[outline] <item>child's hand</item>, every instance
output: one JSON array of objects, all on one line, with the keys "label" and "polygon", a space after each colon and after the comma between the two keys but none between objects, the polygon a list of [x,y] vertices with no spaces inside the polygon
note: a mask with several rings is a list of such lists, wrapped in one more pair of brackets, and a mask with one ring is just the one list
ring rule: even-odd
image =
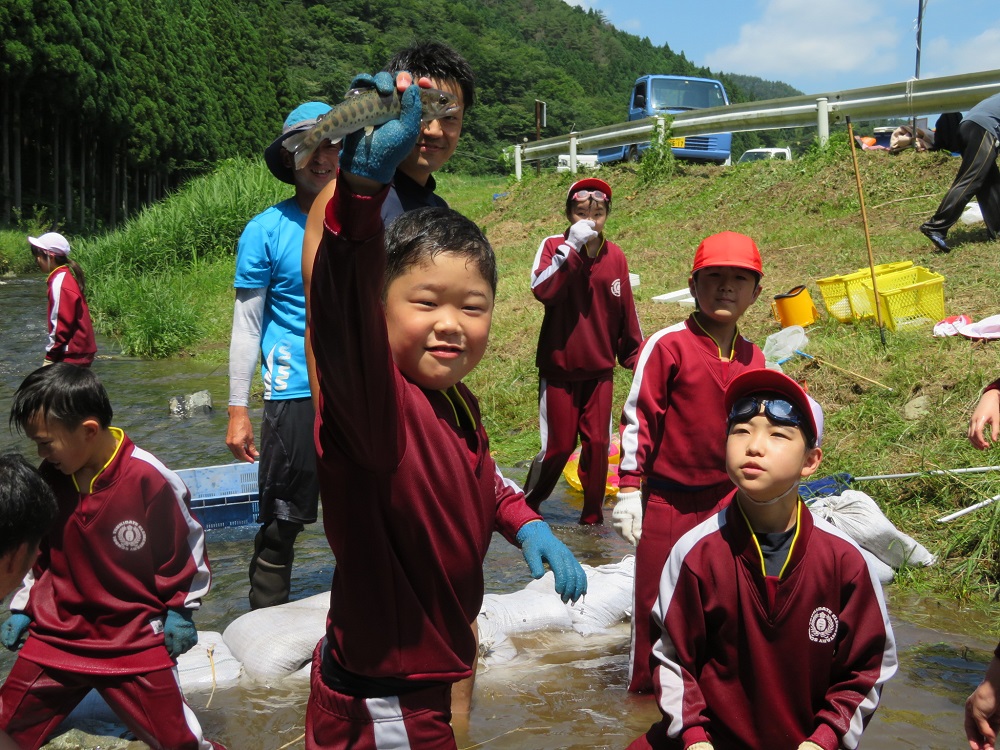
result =
[{"label": "child's hand", "polygon": [[544,573],[543,560],[548,563],[553,572],[555,580],[555,589],[564,603],[571,601],[575,603],[587,590],[587,577],[581,566],[567,547],[553,535],[548,524],[542,521],[529,521],[516,534],[516,542],[521,545],[523,554],[533,578],[537,579],[542,577]]},{"label": "child's hand", "polygon": [[[341,172],[362,179],[370,182],[366,187],[389,184],[399,163],[410,153],[420,132],[421,122],[421,103],[417,85],[412,85],[412,77],[407,73],[399,73],[396,80],[387,72],[379,72],[373,76],[362,74],[355,77],[351,84],[351,89],[373,87],[383,96],[393,95],[398,87],[401,91],[401,108],[399,119],[386,122],[366,135],[363,129],[345,137],[340,160]],[[348,177],[348,181],[353,189],[358,183]]]},{"label": "child's hand", "polygon": [[[992,390],[983,394],[970,420],[968,431],[968,438],[971,444],[978,449],[983,450],[987,449],[991,443],[996,443],[1000,437],[1000,391]],[[989,426],[989,441],[984,436],[984,430]]]},{"label": "child's hand", "polygon": [[167,613],[164,626],[164,644],[171,657],[175,659],[192,648],[197,642],[197,631],[192,619],[193,615],[192,611],[188,609],[170,609]]},{"label": "child's hand", "polygon": [[24,634],[30,625],[31,619],[29,616],[22,613],[13,613],[0,627],[0,642],[8,649],[12,651],[18,650],[22,644],[21,639]]},{"label": "child's hand", "polygon": [[638,544],[641,537],[643,515],[642,511],[641,492],[637,490],[619,492],[617,501],[614,507],[612,515],[612,525],[615,531],[626,541],[634,545]]},{"label": "child's hand", "polygon": [[569,230],[566,242],[574,249],[578,251],[590,240],[598,236],[598,233],[593,229],[596,225],[593,220],[583,219],[573,224]]}]

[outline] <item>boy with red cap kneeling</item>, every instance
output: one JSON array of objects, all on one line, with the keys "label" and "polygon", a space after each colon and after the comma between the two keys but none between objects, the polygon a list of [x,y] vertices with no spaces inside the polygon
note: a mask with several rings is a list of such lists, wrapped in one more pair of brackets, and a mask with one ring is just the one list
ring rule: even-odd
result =
[{"label": "boy with red cap kneeling", "polygon": [[546,307],[537,346],[536,362],[539,372],[539,413],[541,449],[530,466],[524,489],[529,506],[536,510],[553,490],[580,437],[579,477],[585,494],[580,524],[602,524],[609,457],[614,372],[616,362],[632,370],[642,338],[631,287],[627,261],[621,247],[606,239],[603,230],[611,208],[612,188],[601,179],[587,178],[573,182],[566,195],[565,215],[569,225],[565,232],[545,238],[536,253],[531,276],[532,294]]},{"label": "boy with red cap kneeling", "polygon": [[621,421],[620,493],[612,515],[613,528],[627,541],[637,545],[634,590],[629,691],[642,693],[652,690],[650,654],[657,635],[651,626],[650,615],[662,569],[672,546],[683,534],[720,510],[733,488],[724,466],[726,413],[723,407],[723,393],[728,383],[745,371],[765,367],[763,351],[739,334],[738,320],[760,294],[763,273],[760,253],[752,238],[731,231],[706,237],[696,251],[689,283],[697,308],[687,320],[653,334],[642,344]]},{"label": "boy with red cap kneeling", "polygon": [[725,391],[728,426],[725,467],[736,486],[725,508],[677,541],[663,570],[653,616],[660,636],[654,648],[654,689],[664,718],[631,744],[630,750],[649,748],[771,750],[829,750],[855,746],[878,705],[882,687],[897,669],[895,644],[879,580],[869,568],[858,546],[835,527],[811,514],[798,495],[799,480],[816,472],[822,456],[823,410],[794,380],[779,372],[765,369],[743,373]]}]

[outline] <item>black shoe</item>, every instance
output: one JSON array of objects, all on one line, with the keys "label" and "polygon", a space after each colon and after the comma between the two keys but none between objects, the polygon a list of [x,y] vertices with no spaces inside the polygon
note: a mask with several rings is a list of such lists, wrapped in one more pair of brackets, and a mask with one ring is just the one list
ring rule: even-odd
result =
[{"label": "black shoe", "polygon": [[937,251],[947,253],[951,251],[951,250],[946,241],[945,234],[939,231],[921,225],[920,230],[934,245]]}]

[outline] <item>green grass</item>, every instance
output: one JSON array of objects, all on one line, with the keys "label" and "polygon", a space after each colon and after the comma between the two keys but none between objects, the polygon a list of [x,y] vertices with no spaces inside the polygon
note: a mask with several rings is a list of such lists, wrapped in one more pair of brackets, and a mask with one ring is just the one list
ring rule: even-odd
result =
[{"label": "green grass", "polygon": [[[645,335],[685,318],[685,308],[650,301],[655,295],[685,287],[695,249],[703,237],[722,230],[742,231],[757,240],[765,262],[764,292],[743,318],[743,332],[760,345],[779,329],[768,304],[773,295],[804,283],[821,312],[824,304],[815,280],[867,266],[868,254],[851,154],[845,135],[833,137],[827,150],[815,149],[797,161],[765,161],[726,168],[678,163],[670,180],[649,182],[636,165],[622,165],[599,172],[614,188],[614,200],[606,231],[624,250],[641,282],[635,293]],[[807,351],[824,362],[795,359],[785,366],[824,406],[827,418],[824,460],[819,475],[845,470],[857,476],[1000,464],[996,451],[980,454],[967,443],[965,427],[982,386],[1000,374],[1000,346],[958,338],[934,339],[929,326],[885,332],[885,347],[874,322],[840,323],[824,313],[808,331]],[[127,351],[155,357],[179,352],[224,362],[231,323],[233,248],[246,220],[287,193],[259,163],[222,165],[217,173],[194,182],[117,233],[79,244],[94,315],[102,329],[119,337]],[[441,174],[438,191],[455,207],[481,224],[497,251],[500,280],[489,353],[468,381],[480,399],[497,462],[508,467],[530,459],[538,449],[535,347],[543,310],[528,290],[529,269],[541,238],[564,228],[563,200],[572,175],[527,171],[523,181]],[[987,243],[983,226],[956,226],[949,235],[953,253],[939,255],[916,229],[934,210],[955,175],[958,161],[939,154],[858,152],[873,255],[877,264],[906,259],[943,275],[946,313],[968,313],[978,320],[1000,309],[1000,243]],[[983,603],[993,596],[1000,582],[1000,503],[943,525],[936,518],[1000,492],[1000,478],[986,474],[875,481],[855,485],[873,497],[894,524],[943,557],[940,565],[901,574],[900,586]],[[904,406],[919,395],[928,398],[927,413],[915,419],[904,419]],[[630,382],[626,371],[616,376],[616,409],[623,403]],[[841,370],[845,369],[893,388],[888,390]],[[24,235],[9,240],[19,254]],[[0,253],[8,241],[0,234]]]},{"label": "green grass", "polygon": [[[821,311],[824,304],[815,280],[867,266],[868,258],[860,203],[848,141],[834,138],[829,148],[793,162],[761,162],[730,168],[677,164],[678,175],[667,182],[649,185],[635,166],[623,165],[600,173],[615,189],[613,206],[606,231],[626,251],[632,272],[641,275],[636,301],[646,336],[687,316],[678,305],[652,303],[650,297],[686,286],[694,250],[703,237],[722,230],[742,231],[757,240],[765,262],[764,293],[743,319],[744,333],[759,344],[780,328],[770,310],[771,296],[803,283]],[[874,322],[840,323],[824,313],[810,330],[806,350],[829,365],[799,358],[786,364],[786,372],[803,381],[827,411],[827,434],[821,475],[843,470],[858,476],[1000,464],[995,454],[974,451],[965,438],[966,423],[982,386],[1000,375],[998,347],[960,338],[934,339],[929,326],[885,332],[886,347]],[[542,310],[528,290],[528,273],[540,238],[563,228],[562,206],[569,175],[527,175],[520,184],[504,184],[507,194],[479,219],[498,252],[501,278],[490,351],[484,364],[467,380],[482,400],[498,462],[507,466],[529,459],[538,448],[533,356]],[[978,319],[997,312],[1000,267],[995,260],[1000,244],[986,242],[984,228],[957,225],[948,236],[956,248],[948,255],[937,255],[916,228],[934,209],[956,173],[957,160],[934,154],[861,152],[858,156],[873,253],[876,263],[909,260],[945,276],[944,293],[947,314],[966,312]],[[1000,492],[1000,478],[988,474],[874,481],[854,485],[875,498],[892,522],[944,558],[942,566],[909,571],[900,578],[903,586],[959,596],[992,596],[1000,579],[1000,503],[944,525],[935,521],[939,517]],[[902,415],[907,402],[924,395],[929,403],[925,416],[909,420]],[[630,378],[621,370],[616,379],[616,406],[624,402]],[[845,369],[892,387],[890,391],[846,373]]]},{"label": "green grass", "polygon": [[[202,351],[206,356],[225,357],[223,342],[228,338],[232,317],[232,289],[236,243],[248,219],[267,207],[290,196],[292,187],[276,181],[261,161],[229,160],[221,163],[211,175],[190,181],[172,196],[135,216],[119,231],[81,242],[76,257],[87,274],[88,299],[97,328],[118,340],[125,355],[164,358],[181,352]],[[207,355],[206,345],[215,355]]]}]

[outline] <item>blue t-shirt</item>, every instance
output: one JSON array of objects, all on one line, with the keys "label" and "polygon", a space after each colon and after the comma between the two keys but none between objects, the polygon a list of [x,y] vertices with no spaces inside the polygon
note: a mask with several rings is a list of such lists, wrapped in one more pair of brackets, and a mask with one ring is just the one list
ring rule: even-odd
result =
[{"label": "blue t-shirt", "polygon": [[234,287],[238,289],[267,289],[261,336],[262,373],[265,400],[280,400],[309,397],[310,393],[304,346],[305,326],[306,321],[304,287],[301,269],[302,247],[307,216],[292,197],[267,209],[249,221],[239,240]]}]

